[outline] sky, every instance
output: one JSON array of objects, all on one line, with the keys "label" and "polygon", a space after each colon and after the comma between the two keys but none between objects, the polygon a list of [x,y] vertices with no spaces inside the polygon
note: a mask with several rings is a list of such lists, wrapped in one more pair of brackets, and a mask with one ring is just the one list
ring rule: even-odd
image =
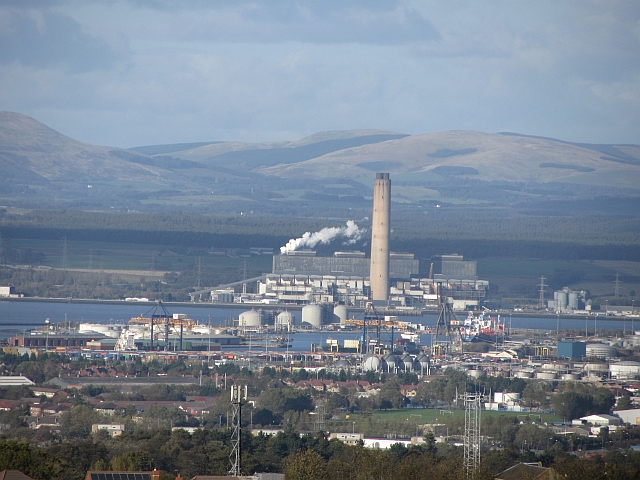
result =
[{"label": "sky", "polygon": [[0,0],[0,110],[23,113],[72,138],[91,144],[121,147],[188,142],[225,141],[253,142],[295,140],[323,130],[380,129],[412,134],[452,130],[505,131],[591,143],[640,143],[640,2],[633,0],[440,1],[330,0],[317,1],[131,0]]}]

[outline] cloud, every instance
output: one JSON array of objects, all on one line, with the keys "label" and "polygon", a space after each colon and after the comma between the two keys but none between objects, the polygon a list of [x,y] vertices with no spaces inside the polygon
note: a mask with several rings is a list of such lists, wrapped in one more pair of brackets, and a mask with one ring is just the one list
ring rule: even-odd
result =
[{"label": "cloud", "polygon": [[68,16],[53,12],[46,8],[41,9],[0,7],[0,64],[8,64],[16,62],[29,67],[62,67],[74,71],[87,71],[95,69],[105,69],[113,66],[116,55],[103,40],[84,33],[81,26]]}]

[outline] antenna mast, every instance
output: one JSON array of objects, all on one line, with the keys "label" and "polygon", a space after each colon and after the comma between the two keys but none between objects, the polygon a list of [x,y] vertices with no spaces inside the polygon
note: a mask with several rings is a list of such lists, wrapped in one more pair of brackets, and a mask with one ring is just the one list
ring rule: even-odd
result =
[{"label": "antenna mast", "polygon": [[241,466],[241,445],[242,441],[241,426],[241,410],[247,399],[247,386],[231,385],[231,401],[233,410],[232,417],[232,421],[231,430],[232,428],[231,441],[232,449],[229,457],[231,465],[231,469],[228,472],[230,476],[240,477],[242,475]]},{"label": "antenna mast", "polygon": [[482,394],[478,392],[470,393],[467,392],[459,396],[464,401],[465,409],[464,444],[464,466],[467,479],[473,479],[476,471],[480,463],[481,437],[480,430]]}]

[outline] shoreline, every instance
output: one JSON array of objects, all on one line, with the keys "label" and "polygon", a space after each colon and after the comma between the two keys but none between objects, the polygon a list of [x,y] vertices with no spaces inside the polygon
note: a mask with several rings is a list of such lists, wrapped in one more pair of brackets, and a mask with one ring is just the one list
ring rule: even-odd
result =
[{"label": "shoreline", "polygon": [[[0,302],[35,303],[67,303],[124,306],[132,306],[136,305],[147,306],[157,305],[157,301],[140,302],[136,301],[96,299],[60,298],[26,297],[1,297]],[[215,303],[193,302],[162,302],[163,305],[170,307],[185,307],[227,309],[248,309],[259,308],[265,310],[290,310],[301,311],[304,305],[285,305],[281,304],[273,305],[253,303]],[[491,315],[500,315],[504,321],[507,316],[523,318],[547,318],[574,319],[595,319],[603,321],[621,321],[627,319],[640,319],[640,316],[606,316],[602,314],[595,315],[575,314],[560,314],[549,312],[521,312],[503,311],[497,312],[491,311]],[[415,311],[407,311],[407,316],[422,316],[431,314],[437,315],[439,310],[421,310],[422,315],[416,315]],[[365,309],[358,307],[347,307],[349,311],[362,313]],[[458,316],[462,319],[466,312],[459,312]],[[394,311],[396,315],[402,316],[402,311]]]}]

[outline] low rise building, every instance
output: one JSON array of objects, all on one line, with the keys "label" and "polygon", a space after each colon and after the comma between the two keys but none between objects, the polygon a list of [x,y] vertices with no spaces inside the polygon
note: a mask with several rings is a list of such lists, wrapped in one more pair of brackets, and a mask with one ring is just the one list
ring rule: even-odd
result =
[{"label": "low rise building", "polygon": [[97,433],[101,431],[105,431],[112,437],[119,436],[124,432],[125,428],[125,424],[92,424],[92,433]]}]

